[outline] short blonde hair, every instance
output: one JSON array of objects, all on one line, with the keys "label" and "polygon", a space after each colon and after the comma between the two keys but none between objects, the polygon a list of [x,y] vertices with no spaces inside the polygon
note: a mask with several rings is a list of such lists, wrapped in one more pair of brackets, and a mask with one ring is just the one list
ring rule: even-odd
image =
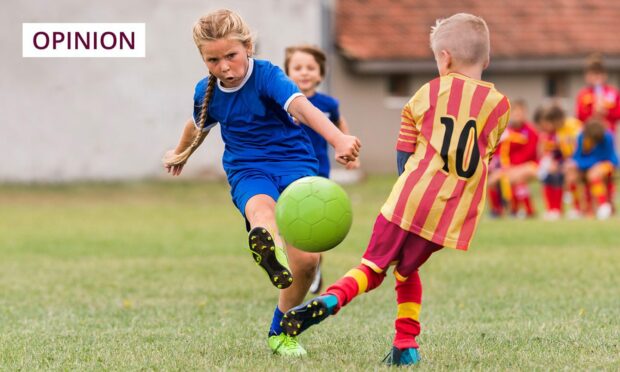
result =
[{"label": "short blonde hair", "polygon": [[193,38],[196,45],[199,49],[204,41],[214,41],[225,38],[230,39],[237,40],[251,51],[253,49],[254,37],[248,26],[239,14],[227,9],[221,9],[202,16],[194,25],[193,30]]},{"label": "short blonde hair", "polygon": [[430,44],[434,54],[437,57],[442,50],[448,51],[457,63],[461,63],[467,65],[473,65],[479,63],[485,63],[489,60],[490,47],[489,30],[487,24],[482,18],[466,13],[459,13],[445,19],[437,19],[435,26],[431,27],[430,40]]}]

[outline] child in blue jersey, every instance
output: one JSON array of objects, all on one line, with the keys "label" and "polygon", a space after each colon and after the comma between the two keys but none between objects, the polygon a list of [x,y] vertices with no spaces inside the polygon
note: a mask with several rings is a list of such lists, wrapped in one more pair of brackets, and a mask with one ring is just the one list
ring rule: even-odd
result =
[{"label": "child in blue jersey", "polygon": [[308,253],[287,245],[290,270],[276,226],[274,213],[276,201],[286,186],[300,177],[317,175],[318,165],[309,139],[301,127],[293,121],[289,114],[309,125],[334,147],[336,160],[344,164],[356,160],[361,145],[356,137],[345,135],[332,125],[322,112],[314,107],[280,69],[269,62],[252,59],[253,41],[250,30],[239,15],[229,10],[219,10],[201,17],[194,27],[194,40],[211,75],[197,83],[194,96],[193,118],[187,121],[177,147],[165,154],[163,161],[168,172],[175,176],[180,174],[187,159],[200,144],[213,126],[219,123],[225,147],[223,161],[233,201],[251,228],[249,235],[249,248],[255,260],[267,273],[272,284],[281,290],[267,341],[275,354],[298,356],[306,353],[296,339],[285,335],[279,325],[283,312],[301,303],[313,279],[319,258],[318,254]]},{"label": "child in blue jersey", "polygon": [[[307,45],[299,45],[286,48],[284,67],[285,72],[314,106],[324,113],[329,120],[345,134],[350,134],[348,126],[346,121],[339,111],[339,103],[335,98],[317,91],[318,87],[324,78],[326,70],[326,57],[324,52],[315,46]],[[311,140],[316,157],[319,163],[318,175],[329,179],[330,173],[330,163],[328,153],[328,144],[324,138],[309,126],[302,122],[302,127]],[[310,288],[311,293],[318,294],[322,286],[322,277],[320,264]],[[345,164],[347,169],[357,169],[360,164],[358,159]]]},{"label": "child in blue jersey", "polygon": [[577,182],[582,181],[586,186],[590,196],[595,198],[598,204],[596,215],[598,219],[607,219],[613,214],[611,191],[608,185],[612,180],[614,171],[620,164],[615,150],[612,132],[606,128],[606,124],[600,118],[591,118],[584,124],[584,128],[577,138],[577,148],[566,168],[567,182]]}]

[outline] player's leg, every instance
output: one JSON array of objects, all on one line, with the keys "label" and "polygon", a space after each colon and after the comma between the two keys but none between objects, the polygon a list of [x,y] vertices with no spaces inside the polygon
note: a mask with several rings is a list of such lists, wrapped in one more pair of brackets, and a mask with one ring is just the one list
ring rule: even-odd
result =
[{"label": "player's leg", "polygon": [[312,294],[318,294],[322,290],[323,282],[322,272],[321,268],[322,264],[322,256],[323,255],[319,254],[320,257],[319,262],[317,266],[314,278],[311,285],[308,291]]},{"label": "player's leg", "polygon": [[607,161],[597,163],[588,170],[586,172],[586,176],[592,197],[596,199],[598,205],[596,215],[598,219],[606,219],[610,217],[612,213],[612,207],[608,196],[609,196],[606,184],[607,179],[614,169],[612,163]]},{"label": "player's leg", "polygon": [[291,286],[280,291],[279,302],[279,307],[284,311],[300,304],[303,300],[314,278],[315,272],[321,256],[317,253],[311,253],[302,251],[290,245],[287,245],[287,251],[291,269],[296,279]]},{"label": "player's leg", "polygon": [[282,320],[285,312],[294,306],[299,305],[303,300],[312,282],[319,259],[319,254],[304,252],[287,244],[287,251],[291,269],[296,279],[291,286],[280,291],[279,296],[278,304],[274,313],[269,334],[268,342],[274,353],[287,356],[302,356],[306,354],[306,351],[294,336],[292,337],[284,333]]},{"label": "player's leg", "polygon": [[420,332],[420,323],[419,318],[422,302],[422,286],[418,269],[435,252],[443,247],[414,234],[409,235],[402,248],[399,262],[394,271],[396,282],[397,316],[395,322],[395,335],[392,349],[384,361],[390,365],[406,365],[415,364],[420,360],[416,338]]},{"label": "player's leg", "polygon": [[491,217],[501,217],[503,210],[503,202],[501,192],[499,185],[499,181],[502,173],[502,170],[498,168],[495,168],[491,170],[490,169],[489,173],[487,186],[489,195],[490,207]]},{"label": "player's leg", "polygon": [[250,225],[251,229],[249,233],[249,248],[255,260],[259,266],[263,268],[268,275],[272,284],[280,289],[289,287],[293,282],[293,276],[289,266],[288,261],[283,249],[283,243],[279,236],[277,227],[275,221],[275,201],[272,196],[265,194],[260,194],[251,196],[245,206],[245,215]]},{"label": "player's leg", "polygon": [[508,173],[509,178],[514,190],[514,199],[517,204],[522,204],[525,209],[526,217],[532,217],[535,213],[531,198],[528,182],[536,178],[538,171],[537,166],[535,162],[528,162],[523,164],[513,166],[509,168]]},{"label": "player's leg", "polygon": [[575,219],[580,218],[582,214],[581,207],[581,196],[579,184],[580,184],[580,171],[575,162],[571,159],[566,159],[563,164],[563,170],[566,188],[571,201],[571,206],[567,213],[567,217],[570,219]]},{"label": "player's leg", "polygon": [[282,321],[282,325],[284,332],[290,335],[297,335],[301,333],[311,326],[319,323],[326,319],[329,315],[333,315],[359,295],[377,288],[382,282],[385,276],[384,272],[379,273],[364,264],[360,265],[350,270],[340,279],[332,285],[328,287],[325,293],[289,310],[284,316]]},{"label": "player's leg", "polygon": [[385,276],[384,270],[395,260],[401,246],[408,234],[398,226],[388,221],[380,214],[375,223],[370,242],[360,265],[350,270],[340,279],[328,288],[324,294],[288,311],[283,320],[283,327],[286,334],[297,335],[304,331],[309,327],[320,322],[339,311],[341,307],[345,306],[357,296],[378,287],[382,282]]},{"label": "player's leg", "polygon": [[[289,356],[304,356],[306,352],[296,339],[283,333],[281,322],[284,312],[291,307],[300,303],[305,295],[314,275],[314,271],[318,262],[318,254],[303,252],[291,247],[287,247],[290,264],[290,269],[284,264],[288,261],[282,251],[282,257],[277,257],[283,243],[279,235],[275,220],[275,201],[270,195],[260,194],[250,198],[246,205],[246,217],[252,227],[250,234],[250,247],[254,256],[261,255],[260,260],[256,260],[265,270],[269,274],[271,282],[279,288],[286,288],[281,290],[278,303],[274,311],[268,337],[268,343],[274,354]],[[296,280],[292,281],[292,275],[295,275]]]}]

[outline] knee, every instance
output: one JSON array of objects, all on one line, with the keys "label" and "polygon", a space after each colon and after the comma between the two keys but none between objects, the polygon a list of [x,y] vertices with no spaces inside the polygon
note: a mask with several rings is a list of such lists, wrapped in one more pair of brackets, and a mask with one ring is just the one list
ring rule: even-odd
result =
[{"label": "knee", "polygon": [[251,223],[255,223],[264,224],[264,221],[275,221],[275,216],[274,211],[270,208],[255,208],[246,212],[250,212],[245,215]]},{"label": "knee", "polygon": [[599,172],[598,172],[594,169],[592,168],[586,172],[586,179],[588,182],[592,182],[597,181],[601,178]]},{"label": "knee", "polygon": [[320,259],[320,254],[316,253],[304,253],[296,256],[295,259],[295,265],[297,269],[296,275],[300,275],[309,278],[314,278]]}]

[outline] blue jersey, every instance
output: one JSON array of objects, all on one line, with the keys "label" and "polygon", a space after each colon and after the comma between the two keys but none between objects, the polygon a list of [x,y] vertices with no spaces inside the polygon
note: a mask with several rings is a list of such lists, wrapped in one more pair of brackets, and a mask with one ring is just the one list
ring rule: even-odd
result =
[{"label": "blue jersey", "polygon": [[[293,99],[301,95],[296,85],[276,66],[267,61],[250,59],[247,75],[238,87],[224,88],[218,81],[209,105],[204,130],[208,130],[218,123],[221,127],[221,135],[225,145],[222,162],[229,179],[237,172],[250,169],[258,170],[276,176],[291,174],[316,174],[318,165],[310,140],[301,127],[295,123],[287,112],[288,106]],[[193,116],[195,123],[199,123],[201,108],[209,78],[204,78],[195,87]]]},{"label": "blue jersey", "polygon": [[[304,129],[311,141],[319,164],[319,175],[328,178],[330,171],[330,163],[328,153],[328,145],[326,140],[319,134],[307,125],[303,125]],[[327,116],[330,121],[337,125],[340,119],[339,108],[339,104],[336,98],[317,92],[314,95],[307,98],[310,102]]]},{"label": "blue jersey", "polygon": [[577,149],[574,154],[573,158],[579,168],[584,171],[589,169],[597,163],[604,161],[610,161],[616,168],[620,165],[614,147],[613,136],[610,131],[606,131],[604,138],[601,142],[590,149],[587,149],[585,144],[583,132],[578,136],[577,143]]}]

